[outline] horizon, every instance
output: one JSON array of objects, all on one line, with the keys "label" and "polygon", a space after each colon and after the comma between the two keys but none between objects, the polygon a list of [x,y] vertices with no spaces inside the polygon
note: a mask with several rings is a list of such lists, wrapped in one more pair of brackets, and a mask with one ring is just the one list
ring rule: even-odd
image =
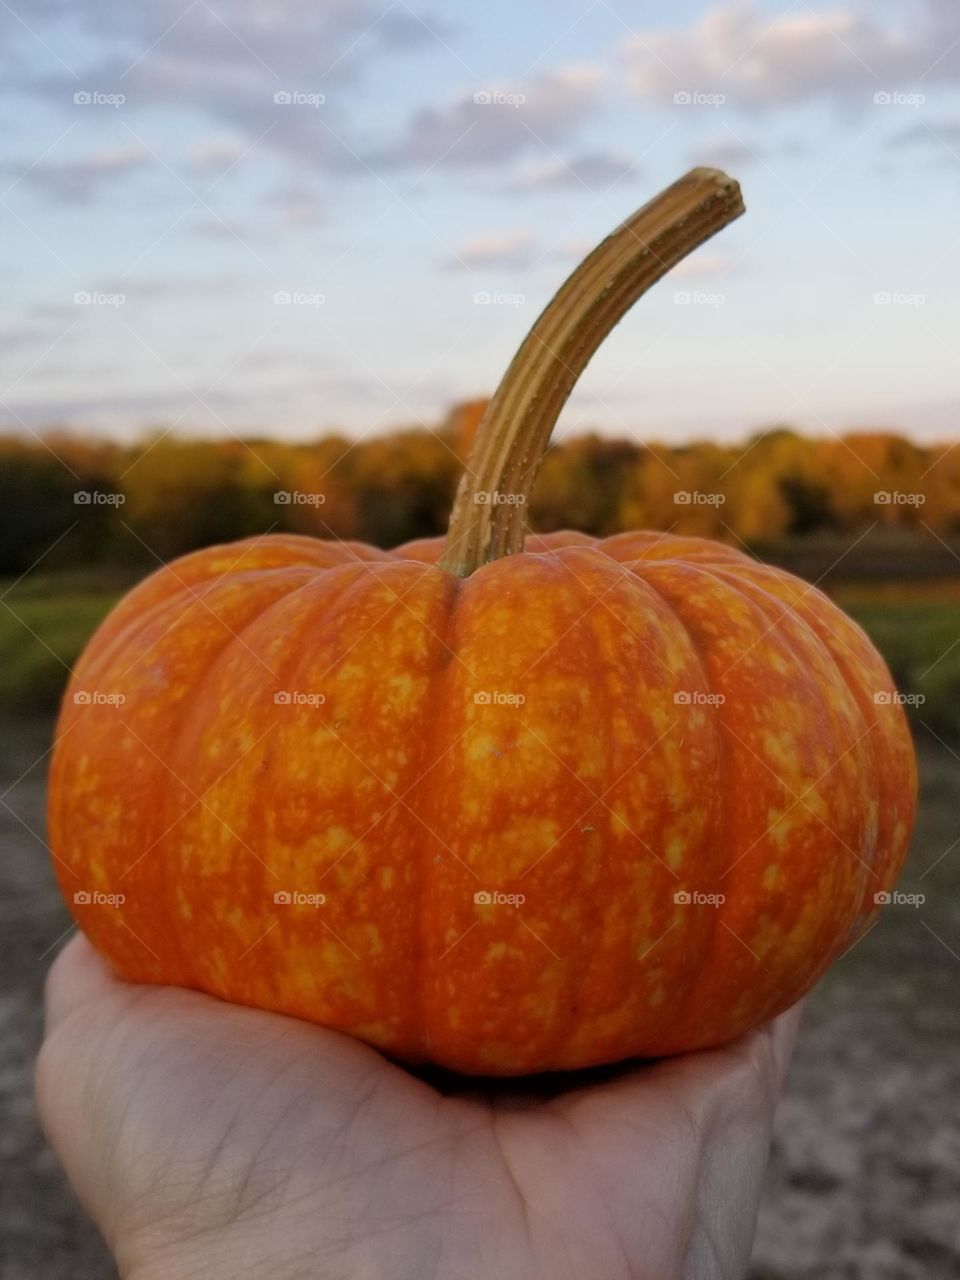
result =
[{"label": "horizon", "polygon": [[[353,445],[417,432],[435,436],[459,430],[451,418],[459,408],[477,403],[479,397],[450,405],[432,424],[421,419],[397,423],[372,434],[362,432],[355,434],[334,426],[304,429],[296,434],[271,433],[262,428],[243,428],[215,433],[196,432],[188,433],[157,423],[120,434],[79,424],[44,424],[26,435],[0,423],[0,441],[28,445],[32,440],[39,444],[63,439],[82,444],[115,446],[131,449],[165,440],[178,444],[263,444],[301,448],[340,438]],[[837,431],[822,428],[808,429],[795,423],[779,423],[743,428],[739,435],[696,434],[670,437],[601,430],[586,424],[551,437],[551,447],[593,438],[608,444],[625,444],[640,449],[645,447],[684,448],[710,445],[722,448],[740,449],[777,433],[786,433],[814,443],[823,441],[846,442],[857,439],[886,439],[903,441],[924,450],[953,449],[957,444],[956,436],[943,435],[920,439],[907,428],[864,424]]]}]

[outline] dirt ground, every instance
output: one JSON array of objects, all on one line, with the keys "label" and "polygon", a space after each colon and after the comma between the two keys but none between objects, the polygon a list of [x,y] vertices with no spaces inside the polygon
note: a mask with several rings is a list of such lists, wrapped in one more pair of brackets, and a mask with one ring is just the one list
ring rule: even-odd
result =
[{"label": "dirt ground", "polygon": [[[923,798],[920,826],[902,889],[927,895],[923,907],[890,906],[877,926],[834,970],[811,997],[777,1127],[750,1280],[924,1280],[960,1277],[960,902],[960,843],[951,850],[960,833],[960,760],[939,747],[922,752]],[[70,921],[55,889],[42,839],[44,760],[23,776],[48,746],[50,725],[42,722],[7,722],[0,733],[0,911],[0,1275],[5,1280],[108,1280],[117,1274],[96,1232],[83,1215],[38,1130],[31,1101],[31,1068],[40,1032],[40,994],[43,975]]]}]

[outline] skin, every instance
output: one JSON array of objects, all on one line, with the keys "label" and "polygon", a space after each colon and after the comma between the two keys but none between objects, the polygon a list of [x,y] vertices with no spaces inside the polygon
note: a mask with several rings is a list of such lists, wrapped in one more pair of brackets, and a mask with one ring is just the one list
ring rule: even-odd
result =
[{"label": "skin", "polygon": [[353,1038],[279,1015],[230,1005],[202,993],[120,982],[79,935],[59,955],[48,980],[47,1029],[36,1076],[42,1122],[83,1204],[99,1225],[126,1280],[261,1280],[380,1280],[605,1280],[740,1277],[747,1266],[775,1101],[783,1082],[800,1010],[796,1009],[728,1045],[646,1065],[516,1083],[481,1082],[412,1075]]}]

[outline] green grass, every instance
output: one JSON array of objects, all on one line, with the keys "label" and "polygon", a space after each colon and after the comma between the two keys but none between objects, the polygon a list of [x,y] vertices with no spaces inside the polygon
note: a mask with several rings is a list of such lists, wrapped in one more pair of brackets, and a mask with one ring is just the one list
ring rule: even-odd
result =
[{"label": "green grass", "polygon": [[908,713],[915,724],[923,724],[947,742],[960,742],[960,603],[938,600],[921,600],[899,603],[884,602],[845,604],[848,611],[869,635],[886,660],[901,693],[920,695],[926,700],[916,707],[907,706]]},{"label": "green grass", "polygon": [[0,604],[0,711],[27,712],[48,712],[56,709],[71,667],[95,628],[122,592],[117,589],[86,587],[48,579],[14,587]]},{"label": "green grass", "polygon": [[[960,582],[928,584],[899,581],[838,585],[834,593],[839,603],[864,627],[885,658],[902,693],[923,695],[925,702],[907,711],[916,725],[924,724],[949,743],[960,743]],[[93,630],[130,583],[130,578],[97,571],[52,575],[34,574],[9,588],[0,608],[0,712],[46,712],[55,710],[69,671]]]}]

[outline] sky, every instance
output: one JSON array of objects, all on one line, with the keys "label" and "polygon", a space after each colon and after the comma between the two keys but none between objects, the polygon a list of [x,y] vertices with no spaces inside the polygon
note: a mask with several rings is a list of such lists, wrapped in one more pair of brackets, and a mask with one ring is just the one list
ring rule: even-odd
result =
[{"label": "sky", "polygon": [[598,353],[562,413],[559,435],[591,430],[636,439],[737,439],[780,422],[814,434],[888,427],[928,441],[957,435],[960,268],[960,7],[952,0],[859,3],[533,0],[466,5],[447,0],[72,0],[7,0],[0,7],[0,431],[26,434],[57,426],[127,439],[158,428],[186,436],[259,434],[306,440],[334,428],[357,438],[410,424],[436,425],[453,401],[491,393],[529,325],[582,256],[621,220],[694,164],[719,165],[741,181],[748,211],[643,298]]}]

